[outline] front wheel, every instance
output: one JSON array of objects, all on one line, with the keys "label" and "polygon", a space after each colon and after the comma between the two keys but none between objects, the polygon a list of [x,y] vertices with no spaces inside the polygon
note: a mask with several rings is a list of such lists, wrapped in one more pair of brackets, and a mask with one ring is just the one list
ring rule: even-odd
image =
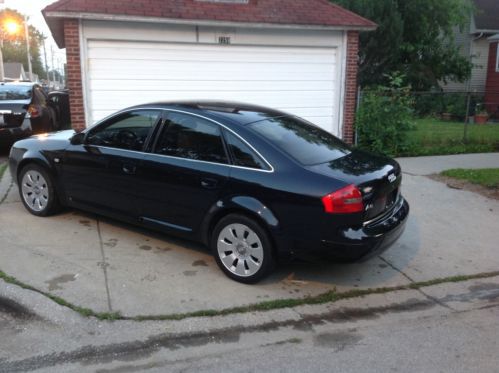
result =
[{"label": "front wheel", "polygon": [[47,171],[41,167],[35,164],[29,164],[23,168],[19,176],[19,190],[23,204],[30,213],[37,216],[47,216],[56,212],[59,207],[58,201],[53,181],[51,177]]},{"label": "front wheel", "polygon": [[219,221],[214,230],[211,241],[211,247],[217,263],[224,273],[230,278],[242,283],[256,283],[268,275],[273,269],[275,262],[271,241],[267,233],[257,222],[243,215],[235,214],[230,214]]}]

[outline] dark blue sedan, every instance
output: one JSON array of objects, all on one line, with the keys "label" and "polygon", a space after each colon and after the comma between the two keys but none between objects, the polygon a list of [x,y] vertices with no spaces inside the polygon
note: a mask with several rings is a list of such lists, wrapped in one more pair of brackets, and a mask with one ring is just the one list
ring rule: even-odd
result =
[{"label": "dark blue sedan", "polygon": [[29,212],[38,216],[46,216],[55,212],[61,205],[78,208],[201,242],[210,247],[220,268],[231,278],[244,283],[254,283],[270,273],[278,259],[306,251],[327,251],[343,259],[355,260],[389,247],[402,233],[410,208],[400,193],[401,171],[395,160],[354,150],[331,134],[295,116],[271,109],[236,103],[193,102],[147,104],[122,110],[81,133],[66,131],[17,141],[10,152],[10,169],[18,185],[22,201]]}]

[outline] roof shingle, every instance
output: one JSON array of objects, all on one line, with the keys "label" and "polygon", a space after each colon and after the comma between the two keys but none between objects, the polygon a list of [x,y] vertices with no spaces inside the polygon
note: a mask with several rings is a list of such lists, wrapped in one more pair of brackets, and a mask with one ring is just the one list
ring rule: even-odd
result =
[{"label": "roof shingle", "polygon": [[[246,3],[237,3],[226,1],[190,0],[60,0],[44,8],[43,13],[58,43],[62,42],[59,28],[55,27],[57,22],[61,15],[67,14],[68,18],[73,18],[83,14],[95,14],[148,17],[183,20],[188,21],[205,21],[232,22],[254,24],[289,25],[333,27],[355,29],[375,29],[376,24],[327,0],[250,0]],[[54,17],[56,12],[59,17]]]},{"label": "roof shingle", "polygon": [[495,31],[499,30],[499,0],[475,0],[476,13],[475,16],[475,26],[477,30]]}]

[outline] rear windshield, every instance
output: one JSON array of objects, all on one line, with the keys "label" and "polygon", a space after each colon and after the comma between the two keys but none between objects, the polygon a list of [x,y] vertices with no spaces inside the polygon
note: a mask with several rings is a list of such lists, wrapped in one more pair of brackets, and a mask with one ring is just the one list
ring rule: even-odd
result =
[{"label": "rear windshield", "polygon": [[311,165],[329,162],[345,156],[351,152],[349,147],[344,143],[333,135],[297,117],[283,117],[279,118],[273,118],[249,124],[248,127],[252,129],[272,144],[290,156],[303,165]]},{"label": "rear windshield", "polygon": [[0,100],[26,100],[31,98],[32,94],[32,86],[10,85],[4,84],[6,85],[0,85]]}]

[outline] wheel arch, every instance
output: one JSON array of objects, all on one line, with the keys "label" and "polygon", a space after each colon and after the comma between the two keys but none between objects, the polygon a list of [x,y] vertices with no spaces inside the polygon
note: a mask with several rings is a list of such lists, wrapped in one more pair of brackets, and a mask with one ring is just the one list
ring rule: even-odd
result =
[{"label": "wheel arch", "polygon": [[16,180],[19,184],[19,179],[21,171],[29,164],[33,163],[41,167],[45,170],[53,177],[55,176],[53,171],[48,160],[44,157],[39,157],[27,156],[25,155],[22,160],[18,163],[15,178],[16,176]]},{"label": "wheel arch", "polygon": [[274,213],[263,203],[255,198],[251,197],[236,196],[229,198],[226,202],[219,201],[212,206],[204,220],[201,235],[201,240],[209,247],[212,232],[219,221],[230,214],[239,214],[244,215],[254,220],[262,226],[268,234],[276,252],[278,248],[278,243],[273,233],[279,230],[280,224]]}]

